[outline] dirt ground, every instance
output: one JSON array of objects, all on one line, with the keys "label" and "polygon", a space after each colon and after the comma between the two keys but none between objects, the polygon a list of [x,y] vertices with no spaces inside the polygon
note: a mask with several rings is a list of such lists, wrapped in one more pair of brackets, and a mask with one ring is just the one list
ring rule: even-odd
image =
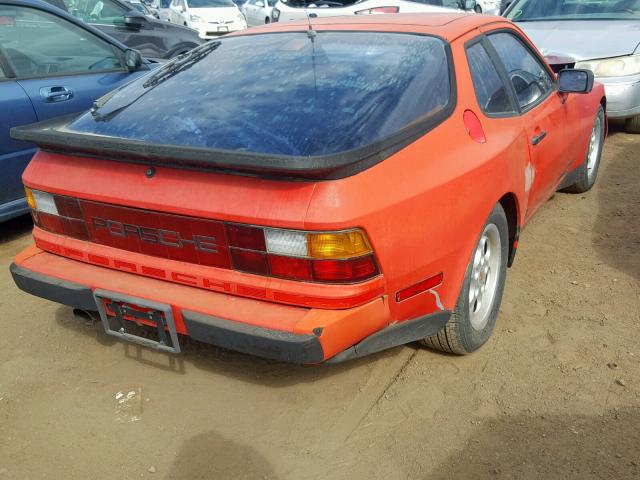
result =
[{"label": "dirt ground", "polygon": [[467,357],[448,356],[415,346],[401,347],[347,364],[302,367],[265,361],[191,342],[183,345],[185,353],[176,358],[114,341],[97,326],[77,320],[68,308],[24,294],[15,288],[7,270],[13,256],[30,242],[27,218],[0,225],[0,479],[349,479],[640,479],[640,138],[615,131],[607,142],[597,188],[585,195],[557,194],[523,232],[516,263],[509,273],[502,309],[493,338],[479,351]]}]

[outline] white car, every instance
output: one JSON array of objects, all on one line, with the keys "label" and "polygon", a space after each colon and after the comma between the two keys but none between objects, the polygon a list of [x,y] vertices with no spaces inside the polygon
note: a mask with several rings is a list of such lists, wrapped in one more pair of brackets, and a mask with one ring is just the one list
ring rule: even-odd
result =
[{"label": "white car", "polygon": [[272,10],[275,5],[277,0],[248,0],[241,8],[246,18],[247,24],[250,26],[256,26],[270,23]]},{"label": "white car", "polygon": [[500,15],[500,8],[501,0],[476,0],[476,5],[475,10],[477,13],[481,13],[493,15]]},{"label": "white car", "polygon": [[179,24],[198,30],[200,38],[207,39],[214,38],[227,33],[245,29],[247,28],[247,23],[244,15],[232,0],[172,0],[169,8],[170,12],[170,21]]},{"label": "white car", "polygon": [[272,22],[282,22],[308,18],[365,14],[406,13],[428,13],[467,10],[473,11],[476,6],[475,0],[359,0],[278,0],[272,11]]},{"label": "white car", "polygon": [[172,0],[151,0],[148,6],[158,12],[158,19],[166,21],[170,21],[170,13],[171,11],[169,7]]}]

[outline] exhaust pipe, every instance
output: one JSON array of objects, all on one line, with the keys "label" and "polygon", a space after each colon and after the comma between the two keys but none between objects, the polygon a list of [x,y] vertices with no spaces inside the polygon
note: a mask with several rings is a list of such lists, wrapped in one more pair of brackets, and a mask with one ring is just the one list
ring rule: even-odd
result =
[{"label": "exhaust pipe", "polygon": [[73,310],[73,314],[76,319],[82,321],[85,325],[90,326],[94,326],[100,319],[98,315],[98,312],[94,311],[89,311],[81,309],[75,308]]}]

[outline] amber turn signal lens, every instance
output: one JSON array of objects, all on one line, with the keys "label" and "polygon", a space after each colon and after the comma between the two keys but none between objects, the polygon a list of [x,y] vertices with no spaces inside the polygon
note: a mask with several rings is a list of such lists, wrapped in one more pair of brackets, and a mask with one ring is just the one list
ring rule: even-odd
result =
[{"label": "amber turn signal lens", "polygon": [[36,204],[35,199],[31,190],[27,187],[25,187],[25,190],[27,202],[30,208],[35,211],[36,209]]},{"label": "amber turn signal lens", "polygon": [[367,254],[372,252],[371,246],[365,233],[359,229],[343,232],[308,234],[308,256],[313,258],[324,259],[328,258],[335,259],[350,258]]}]

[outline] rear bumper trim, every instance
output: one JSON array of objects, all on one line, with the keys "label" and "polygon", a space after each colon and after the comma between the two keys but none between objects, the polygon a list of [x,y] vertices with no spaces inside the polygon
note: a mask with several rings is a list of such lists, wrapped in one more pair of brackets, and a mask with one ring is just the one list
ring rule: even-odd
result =
[{"label": "rear bumper trim", "polygon": [[[323,361],[324,357],[323,349],[318,337],[314,335],[298,335],[286,332],[258,327],[187,310],[182,310],[182,316],[189,336],[196,340],[231,350],[280,361],[294,363],[318,363]],[[97,311],[98,307],[92,289],[88,286],[44,275],[12,263],[10,269],[14,281],[19,288],[28,293],[56,302],[76,308],[89,311]]]},{"label": "rear bumper trim", "polygon": [[318,338],[314,335],[298,335],[276,330],[272,330],[223,319],[210,315],[184,310],[182,312],[184,322],[190,337],[196,340],[232,350],[270,359],[301,364],[322,362],[324,357],[323,349]]},{"label": "rear bumper trim", "polygon": [[33,295],[76,308],[91,311],[96,311],[98,310],[92,290],[88,286],[40,274],[12,263],[10,269],[13,279],[17,286],[22,290]]}]

